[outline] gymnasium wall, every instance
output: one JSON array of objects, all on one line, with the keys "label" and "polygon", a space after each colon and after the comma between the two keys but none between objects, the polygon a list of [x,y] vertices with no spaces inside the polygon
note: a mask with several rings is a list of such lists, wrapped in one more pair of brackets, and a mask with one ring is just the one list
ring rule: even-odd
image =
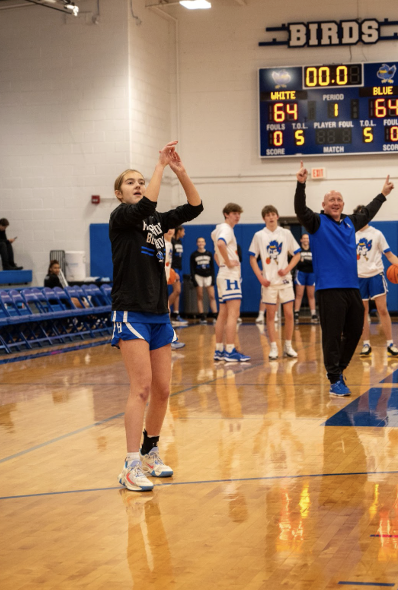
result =
[{"label": "gymnasium wall", "polygon": [[[85,251],[89,275],[89,226],[91,222],[108,221],[110,213],[117,203],[113,193],[113,181],[121,171],[132,165],[150,178],[159,148],[170,139],[172,123],[170,81],[175,60],[168,60],[170,38],[168,21],[151,13],[151,20],[137,27],[130,13],[130,3],[126,0],[100,1],[100,14],[97,25],[92,22],[97,13],[97,0],[82,0],[80,16],[76,18],[34,5],[12,10],[0,10],[0,216],[10,219],[9,237],[19,236],[14,245],[16,262],[33,270],[33,284],[42,284],[48,267],[49,252],[53,249]],[[162,196],[163,203],[168,209],[172,199],[172,186],[166,175]],[[101,204],[97,206],[91,204],[91,195],[101,195]]]},{"label": "gymnasium wall", "polygon": [[[9,238],[18,235],[15,245],[17,263],[34,270],[34,284],[41,284],[47,268],[50,249],[83,250],[87,253],[87,275],[90,271],[89,224],[106,223],[115,204],[112,187],[116,174],[131,165],[150,177],[158,150],[168,139],[178,137],[180,153],[203,198],[205,209],[197,224],[214,224],[221,220],[221,209],[228,200],[244,205],[243,223],[261,223],[260,212],[264,203],[276,203],[281,215],[292,215],[297,159],[262,161],[258,156],[257,68],[278,65],[397,59],[397,41],[380,42],[376,45],[295,50],[282,47],[258,47],[259,41],[271,38],[264,28],[286,22],[371,17],[396,19],[396,0],[327,1],[322,3],[268,0],[213,0],[212,10],[190,12],[177,5],[163,9],[171,18],[156,10],[145,8],[145,0],[133,0],[134,13],[141,19],[138,27],[131,13],[130,0],[101,0],[98,24],[92,23],[97,11],[97,0],[79,0],[81,15],[76,19],[39,6],[0,11],[0,215],[10,218]],[[387,172],[395,173],[396,156],[387,153],[383,156],[307,158],[306,167],[326,166],[327,180],[307,183],[308,204],[319,211],[322,195],[331,187],[342,191],[349,210],[357,203],[367,201],[380,191]],[[159,209],[164,210],[185,200],[172,174],[166,171]],[[398,219],[398,198],[393,193],[378,215],[379,220]],[[102,203],[96,207],[89,202],[92,194],[101,194]]]},{"label": "gymnasium wall", "polygon": [[[264,204],[276,204],[281,215],[291,215],[293,211],[293,198],[299,161],[298,157],[284,160],[259,159],[257,76],[260,67],[384,60],[396,60],[398,53],[398,41],[381,42],[372,46],[335,47],[292,49],[283,46],[259,47],[258,42],[272,39],[279,34],[265,32],[266,26],[279,26],[285,23],[374,17],[380,20],[397,18],[397,4],[395,0],[381,0],[377,2],[336,0],[319,2],[288,0],[281,1],[248,0],[247,4],[235,2],[219,2],[215,0],[212,9],[196,14],[192,11],[179,11],[181,71],[181,135],[188,168],[200,190],[206,208],[198,223],[211,223],[219,219],[222,206],[229,201],[239,202],[244,208],[243,223],[261,222],[260,211]],[[367,201],[380,192],[387,174],[396,175],[396,155],[386,154],[381,156],[305,158],[307,168],[326,166],[327,180],[307,182],[308,204],[316,210],[320,209],[323,195],[331,188],[342,191],[350,211],[357,202]],[[398,219],[398,198],[395,194],[383,207],[378,219]]]}]

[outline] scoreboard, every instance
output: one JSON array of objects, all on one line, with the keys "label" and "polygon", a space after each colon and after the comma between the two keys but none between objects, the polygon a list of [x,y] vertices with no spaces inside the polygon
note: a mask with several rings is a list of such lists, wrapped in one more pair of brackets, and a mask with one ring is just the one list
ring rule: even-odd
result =
[{"label": "scoreboard", "polygon": [[354,155],[398,152],[398,62],[370,62],[341,64],[259,69],[260,156],[268,158],[301,155]]}]

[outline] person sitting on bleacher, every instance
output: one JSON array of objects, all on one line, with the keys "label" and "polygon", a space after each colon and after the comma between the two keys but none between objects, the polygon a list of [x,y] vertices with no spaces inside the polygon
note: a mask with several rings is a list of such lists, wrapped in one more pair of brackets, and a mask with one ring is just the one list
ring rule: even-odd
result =
[{"label": "person sitting on bleacher", "polygon": [[[44,280],[44,286],[52,289],[55,287],[63,288],[68,285],[66,280],[62,273],[59,261],[54,259],[50,261],[48,272]],[[79,308],[83,307],[79,300],[73,296],[71,299],[75,307]],[[84,307],[89,307],[83,299]]]},{"label": "person sitting on bleacher", "polygon": [[50,288],[58,287],[63,288],[63,286],[59,277],[60,271],[61,269],[58,260],[51,260],[48,270],[48,273],[44,280],[44,286]]},{"label": "person sitting on bleacher", "polygon": [[3,270],[21,270],[24,268],[21,266],[17,266],[14,261],[14,256],[12,244],[17,238],[7,239],[6,233],[6,229],[9,225],[9,221],[5,218],[1,218],[0,221],[0,255],[2,263]]}]

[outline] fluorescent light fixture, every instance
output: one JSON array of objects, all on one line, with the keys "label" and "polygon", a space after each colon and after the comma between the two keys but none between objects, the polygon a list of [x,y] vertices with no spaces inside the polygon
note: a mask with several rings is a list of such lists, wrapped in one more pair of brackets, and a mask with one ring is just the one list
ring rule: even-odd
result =
[{"label": "fluorescent light fixture", "polygon": [[179,3],[183,6],[188,9],[207,9],[211,8],[211,4],[209,1],[205,0],[180,0],[181,1]]}]

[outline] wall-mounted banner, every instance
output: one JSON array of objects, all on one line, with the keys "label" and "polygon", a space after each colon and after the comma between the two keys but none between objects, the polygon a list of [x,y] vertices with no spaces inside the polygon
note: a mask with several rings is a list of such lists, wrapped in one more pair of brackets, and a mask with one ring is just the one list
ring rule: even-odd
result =
[{"label": "wall-mounted banner", "polygon": [[[285,40],[279,40],[275,38],[270,41],[259,42],[259,46],[267,46],[284,45],[290,48],[343,46],[354,45],[360,42],[366,44],[374,44],[379,41],[398,40],[398,25],[398,21],[390,21],[386,19],[379,21],[376,19],[367,19],[363,20],[353,19],[355,20],[329,21],[324,21],[304,23],[300,22],[284,24],[279,27],[267,27],[265,32],[285,32],[289,37]],[[397,31],[389,31],[391,34],[381,34],[381,30],[387,27],[395,27]]]}]

